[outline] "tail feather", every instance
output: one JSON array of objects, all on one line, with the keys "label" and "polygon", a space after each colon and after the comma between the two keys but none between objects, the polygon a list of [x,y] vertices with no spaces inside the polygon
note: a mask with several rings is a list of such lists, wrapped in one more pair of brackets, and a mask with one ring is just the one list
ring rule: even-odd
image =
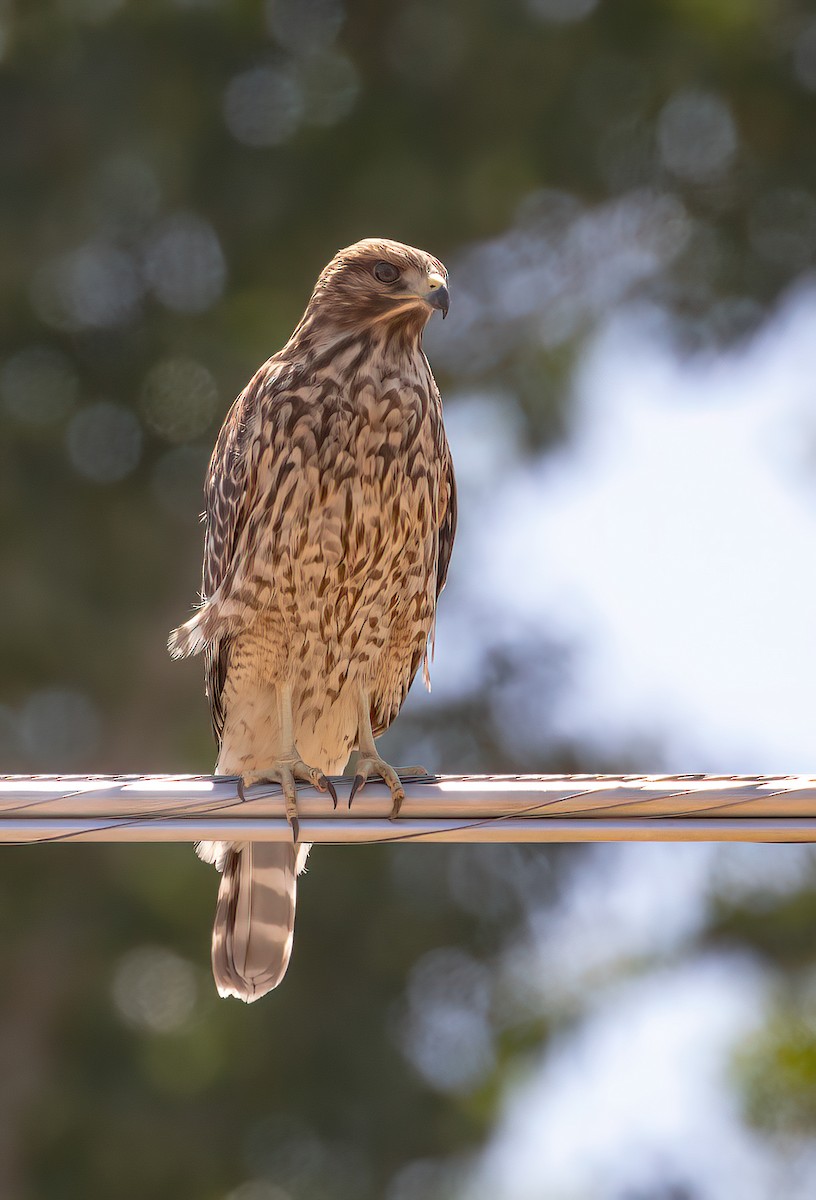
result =
[{"label": "tail feather", "polygon": [[231,846],[225,854],[213,932],[212,962],[216,985],[221,996],[233,996],[250,1003],[276,987],[285,975],[291,953],[294,929],[298,851],[290,844],[255,842]]}]

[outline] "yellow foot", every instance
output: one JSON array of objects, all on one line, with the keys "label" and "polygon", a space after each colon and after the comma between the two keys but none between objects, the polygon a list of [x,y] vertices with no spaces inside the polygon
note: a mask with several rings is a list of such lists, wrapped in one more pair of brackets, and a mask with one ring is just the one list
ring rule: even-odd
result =
[{"label": "yellow foot", "polygon": [[[397,771],[377,755],[360,755],[356,767],[356,771],[349,798],[349,810],[355,796],[364,786],[370,775],[379,776],[387,785],[390,789],[393,803],[389,819],[395,819],[399,813],[402,804],[405,798],[405,793]],[[405,774],[412,775],[423,772],[422,768],[411,768],[403,770]]]},{"label": "yellow foot", "polygon": [[297,792],[296,779],[309,784],[318,790],[330,793],[335,810],[337,806],[337,795],[333,783],[318,769],[310,766],[299,759],[281,760],[262,770],[244,774],[244,783],[246,787],[258,783],[272,782],[280,785],[283,792],[286,816],[292,830],[294,843],[299,842],[299,823],[297,809]]}]

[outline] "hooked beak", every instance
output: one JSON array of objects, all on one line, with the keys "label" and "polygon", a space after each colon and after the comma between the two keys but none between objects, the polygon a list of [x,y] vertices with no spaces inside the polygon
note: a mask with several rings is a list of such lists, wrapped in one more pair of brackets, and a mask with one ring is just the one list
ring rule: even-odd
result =
[{"label": "hooked beak", "polygon": [[443,320],[447,315],[449,310],[450,298],[445,279],[435,272],[428,275],[428,291],[423,298],[429,306],[442,312]]}]

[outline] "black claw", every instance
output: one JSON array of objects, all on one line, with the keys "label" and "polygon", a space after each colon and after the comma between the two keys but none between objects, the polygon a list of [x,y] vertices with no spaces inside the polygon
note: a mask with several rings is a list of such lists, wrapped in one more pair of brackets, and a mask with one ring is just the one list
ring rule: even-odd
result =
[{"label": "black claw", "polygon": [[293,837],[293,841],[296,845],[299,840],[299,832],[300,828],[298,819],[296,816],[291,818],[290,824],[291,826]]},{"label": "black claw", "polygon": [[350,792],[348,805],[349,811],[353,800],[357,792],[362,788],[365,783],[365,778],[363,775],[357,774],[354,778],[353,784]]},{"label": "black claw", "polygon": [[393,800],[394,801],[389,818],[390,820],[394,820],[398,817],[403,801],[404,797]]},{"label": "black claw", "polygon": [[333,783],[328,777],[324,777],[326,789],[330,795],[332,800],[334,810],[337,810],[338,798],[337,793]]}]

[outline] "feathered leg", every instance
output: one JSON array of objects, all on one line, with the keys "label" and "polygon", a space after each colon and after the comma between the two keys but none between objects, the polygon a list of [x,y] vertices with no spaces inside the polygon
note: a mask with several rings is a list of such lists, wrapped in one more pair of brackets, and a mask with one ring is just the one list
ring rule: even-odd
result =
[{"label": "feathered leg", "polygon": [[[397,771],[380,757],[376,749],[370,716],[370,701],[367,693],[361,689],[358,696],[358,740],[359,756],[354,779],[349,798],[349,809],[357,792],[362,789],[371,774],[379,776],[388,786],[391,792],[393,804],[390,819],[396,819],[405,798],[405,793]],[[423,768],[410,768],[406,773],[415,774],[423,771]]]},{"label": "feathered leg", "polygon": [[299,839],[299,825],[297,813],[297,780],[308,783],[320,791],[328,791],[336,809],[337,795],[333,784],[321,770],[302,761],[295,745],[292,706],[292,686],[288,683],[280,686],[280,720],[282,755],[269,766],[253,773],[249,783],[245,772],[244,781],[248,787],[251,783],[274,782],[280,784],[284,795],[285,811],[293,832],[293,842],[297,843]]}]

